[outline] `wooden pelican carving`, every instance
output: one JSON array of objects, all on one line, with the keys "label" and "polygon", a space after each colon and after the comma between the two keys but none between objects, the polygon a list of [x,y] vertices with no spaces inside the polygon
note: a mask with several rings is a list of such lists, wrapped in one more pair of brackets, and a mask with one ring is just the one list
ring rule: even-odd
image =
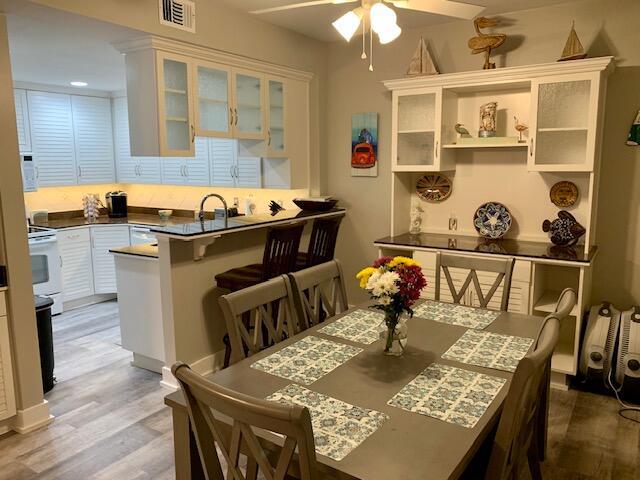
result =
[{"label": "wooden pelican carving", "polygon": [[486,28],[493,27],[499,24],[498,20],[485,17],[477,17],[474,21],[474,26],[478,36],[471,38],[467,43],[473,54],[485,53],[485,61],[483,69],[492,69],[496,68],[495,63],[491,63],[490,60],[491,51],[506,42],[507,34],[486,34],[480,31]]}]

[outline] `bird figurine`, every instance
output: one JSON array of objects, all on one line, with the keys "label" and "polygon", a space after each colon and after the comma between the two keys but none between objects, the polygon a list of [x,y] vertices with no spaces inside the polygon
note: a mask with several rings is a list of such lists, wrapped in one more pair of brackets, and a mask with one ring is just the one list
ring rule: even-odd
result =
[{"label": "bird figurine", "polygon": [[470,137],[469,131],[462,125],[464,124],[456,123],[454,129],[455,127],[455,131],[462,137]]},{"label": "bird figurine", "polygon": [[483,29],[493,27],[499,24],[498,20],[494,18],[492,19],[485,17],[479,17],[474,20],[474,26],[477,36],[472,38],[468,41],[468,47],[472,50],[471,54],[485,53],[485,62],[482,69],[495,69],[496,67],[495,63],[490,62],[490,57],[492,50],[502,45],[506,40],[507,36],[504,34],[487,34],[480,31]]},{"label": "bird figurine", "polygon": [[519,138],[518,143],[524,143],[524,141],[522,137],[523,132],[527,130],[528,130],[528,126],[525,124],[519,121],[517,117],[514,116],[515,124],[514,128],[519,134]]}]

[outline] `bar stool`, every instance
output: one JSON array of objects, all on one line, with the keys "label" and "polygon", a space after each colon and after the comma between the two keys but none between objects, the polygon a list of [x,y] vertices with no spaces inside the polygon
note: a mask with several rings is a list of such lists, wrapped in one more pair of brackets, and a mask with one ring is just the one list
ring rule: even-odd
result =
[{"label": "bar stool", "polygon": [[[297,258],[301,236],[306,222],[299,222],[291,225],[277,226],[267,228],[267,241],[266,241],[262,264],[252,264],[232,269],[215,276],[217,287],[233,292],[261,283],[275,277],[295,271]],[[225,348],[224,368],[229,365],[231,354],[231,348],[229,335],[225,334],[223,341]],[[244,318],[249,329],[250,318]]]},{"label": "bar stool", "polygon": [[322,218],[316,219],[313,224],[313,227],[309,244],[308,252],[299,252],[297,256],[297,270],[307,268],[333,260],[339,228],[343,217],[338,215],[338,217]]}]

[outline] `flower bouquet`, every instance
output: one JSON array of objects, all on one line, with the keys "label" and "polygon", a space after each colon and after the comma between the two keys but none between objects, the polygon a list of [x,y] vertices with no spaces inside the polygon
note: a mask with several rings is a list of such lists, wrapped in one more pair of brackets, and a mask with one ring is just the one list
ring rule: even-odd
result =
[{"label": "flower bouquet", "polygon": [[381,257],[370,266],[363,269],[356,276],[360,283],[360,287],[367,290],[372,298],[377,303],[372,307],[383,311],[385,315],[386,335],[386,340],[384,352],[391,355],[401,355],[406,344],[407,332],[406,320],[402,320],[402,313],[413,315],[412,307],[419,297],[422,290],[427,284],[419,263],[410,258],[399,256],[395,257]]}]

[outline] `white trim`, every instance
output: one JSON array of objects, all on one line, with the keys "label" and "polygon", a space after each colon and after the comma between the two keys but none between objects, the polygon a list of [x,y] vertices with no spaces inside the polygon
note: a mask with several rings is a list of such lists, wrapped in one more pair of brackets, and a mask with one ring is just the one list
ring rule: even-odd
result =
[{"label": "white trim", "polygon": [[[211,355],[202,358],[191,364],[190,367],[193,371],[202,375],[208,375],[222,369],[224,364],[225,350],[220,350]],[[160,384],[165,387],[176,390],[180,388],[178,383],[171,371],[171,366],[164,366],[162,369],[162,379]]]},{"label": "white trim", "polygon": [[105,91],[69,86],[60,86],[31,82],[17,81],[13,81],[13,88],[26,90],[47,92],[52,93],[71,94],[69,95],[84,96],[106,98],[110,98],[110,92]]},{"label": "white trim", "polygon": [[613,56],[607,56],[566,62],[558,62],[534,65],[502,68],[491,70],[481,70],[412,78],[383,81],[384,86],[390,90],[400,90],[441,86],[448,88],[463,86],[490,84],[510,83],[520,81],[529,81],[534,78],[558,75],[569,75],[579,73],[590,73],[602,71],[606,76],[615,69]]},{"label": "white trim", "polygon": [[43,399],[42,403],[28,408],[24,410],[18,410],[12,426],[13,430],[21,434],[26,434],[46,426],[52,422],[55,417],[49,413],[48,401]]},{"label": "white trim", "polygon": [[188,43],[151,35],[126,41],[113,43],[114,48],[125,54],[138,51],[152,49],[174,54],[184,55],[192,58],[221,64],[238,68],[244,68],[254,71],[258,70],[262,73],[277,75],[304,81],[309,81],[313,78],[313,74],[299,70],[239,55],[229,53]]}]

